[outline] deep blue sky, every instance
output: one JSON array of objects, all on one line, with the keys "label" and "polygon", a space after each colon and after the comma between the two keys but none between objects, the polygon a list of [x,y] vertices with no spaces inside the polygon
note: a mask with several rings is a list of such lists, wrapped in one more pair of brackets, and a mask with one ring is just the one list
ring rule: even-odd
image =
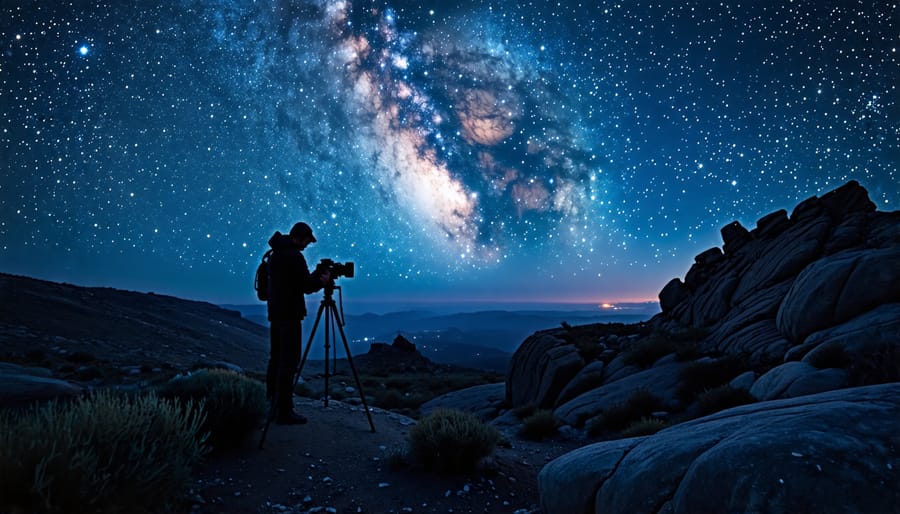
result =
[{"label": "deep blue sky", "polygon": [[369,300],[623,301],[652,299],[670,278],[684,275],[696,254],[720,243],[719,228],[737,218],[749,228],[763,215],[857,179],[882,210],[895,210],[899,201],[898,9],[894,1],[695,2],[458,2],[265,1],[55,2],[4,0],[0,17],[0,270],[87,285],[106,285],[223,302],[252,302],[251,276],[271,234],[303,219],[313,226],[319,242],[306,251],[311,265],[323,257],[356,262],[357,277],[342,280],[347,297]]}]

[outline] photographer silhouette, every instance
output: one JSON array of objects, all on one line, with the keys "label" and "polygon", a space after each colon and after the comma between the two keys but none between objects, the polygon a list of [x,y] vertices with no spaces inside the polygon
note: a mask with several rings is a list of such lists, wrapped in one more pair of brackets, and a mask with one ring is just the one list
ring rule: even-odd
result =
[{"label": "photographer silhouette", "polygon": [[270,324],[270,356],[267,369],[266,382],[267,395],[274,407],[274,419],[276,424],[306,424],[306,418],[293,411],[293,376],[299,362],[302,345],[302,321],[307,313],[304,295],[318,291],[331,282],[330,270],[318,270],[316,274],[311,274],[302,251],[310,244],[316,242],[311,227],[303,222],[297,222],[286,236],[277,231],[269,240],[272,253],[269,259],[268,274],[268,294],[267,307]]}]

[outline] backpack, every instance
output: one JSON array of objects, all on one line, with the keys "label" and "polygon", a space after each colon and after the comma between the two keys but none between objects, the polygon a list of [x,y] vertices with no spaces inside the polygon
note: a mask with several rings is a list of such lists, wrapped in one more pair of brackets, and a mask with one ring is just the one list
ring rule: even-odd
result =
[{"label": "backpack", "polygon": [[268,277],[269,259],[273,250],[269,249],[264,255],[256,271],[254,283],[254,287],[258,299],[262,301],[266,301],[269,299],[268,282]]}]

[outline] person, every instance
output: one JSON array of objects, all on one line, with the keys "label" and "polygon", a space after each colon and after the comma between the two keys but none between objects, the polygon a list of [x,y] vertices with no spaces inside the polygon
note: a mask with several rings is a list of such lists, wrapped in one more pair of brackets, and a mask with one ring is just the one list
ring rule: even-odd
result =
[{"label": "person", "polygon": [[267,395],[273,403],[276,424],[306,424],[306,418],[293,410],[293,386],[294,374],[299,363],[302,345],[302,321],[307,313],[304,295],[317,292],[330,282],[330,273],[326,270],[318,275],[311,274],[302,252],[310,244],[316,242],[311,227],[303,222],[297,222],[286,236],[277,231],[268,242],[273,251],[269,259],[269,266],[267,311],[270,324],[270,355],[267,369],[266,382]]}]

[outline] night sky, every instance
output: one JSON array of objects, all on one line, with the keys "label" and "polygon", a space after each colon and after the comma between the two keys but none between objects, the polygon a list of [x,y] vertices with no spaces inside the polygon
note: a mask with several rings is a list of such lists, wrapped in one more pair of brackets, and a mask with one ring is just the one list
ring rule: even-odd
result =
[{"label": "night sky", "polygon": [[87,285],[103,285],[222,302],[252,302],[252,274],[271,234],[303,219],[312,225],[319,242],[305,251],[311,266],[323,257],[356,262],[356,278],[341,279],[346,300],[651,301],[668,280],[685,274],[697,253],[721,243],[719,228],[735,219],[751,229],[760,216],[857,179],[881,210],[896,210],[900,201],[900,113],[898,107],[900,16],[896,2],[870,1],[475,2],[182,0],[145,2],[3,0],[0,20],[0,271]]}]

